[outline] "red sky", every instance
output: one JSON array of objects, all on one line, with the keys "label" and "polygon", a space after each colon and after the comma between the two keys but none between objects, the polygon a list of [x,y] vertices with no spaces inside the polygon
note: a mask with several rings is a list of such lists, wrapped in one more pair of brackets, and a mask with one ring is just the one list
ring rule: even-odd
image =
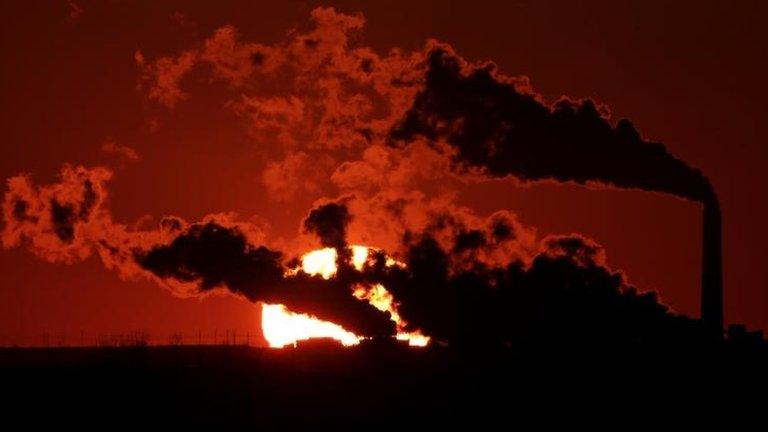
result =
[{"label": "red sky", "polygon": [[[181,82],[188,97],[170,109],[149,99],[145,90],[137,87],[141,73],[134,56],[138,50],[149,59],[176,55],[201,44],[224,24],[236,27],[242,40],[269,43],[281,41],[291,27],[306,28],[314,2],[282,2],[272,5],[242,1],[192,5],[182,2],[76,2],[83,10],[76,14],[66,1],[3,3],[2,8],[1,131],[0,178],[29,172],[38,183],[52,183],[62,164],[107,165],[114,170],[108,206],[116,220],[131,225],[147,214],[156,221],[168,214],[196,221],[207,214],[235,210],[243,219],[269,220],[272,236],[291,239],[312,202],[326,194],[322,191],[303,194],[284,203],[271,200],[261,179],[271,154],[226,103],[230,89],[201,71],[194,71]],[[697,2],[687,6],[665,2],[490,2],[439,2],[322,2],[344,13],[363,12],[366,26],[352,41],[385,52],[393,47],[417,51],[429,37],[450,43],[465,60],[494,60],[505,75],[528,75],[535,90],[551,101],[561,96],[591,97],[610,106],[613,120],[628,116],[646,138],[663,141],[672,153],[704,171],[719,192],[724,218],[725,321],[746,323],[749,327],[768,329],[768,276],[765,221],[768,216],[768,182],[764,181],[768,134],[762,126],[766,113],[766,6],[761,2]],[[21,248],[0,251],[0,343],[40,343],[43,332],[78,339],[81,330],[90,335],[145,329],[160,341],[173,332],[258,332],[258,307],[227,295],[203,299],[179,299],[147,280],[123,280],[97,263],[97,258],[70,265],[43,262]],[[658,290],[664,302],[683,314],[697,315],[699,291],[700,212],[697,204],[666,196],[642,192],[593,190],[567,185],[536,185],[519,188],[504,180],[461,187],[457,201],[485,214],[504,208],[516,212],[521,222],[542,234],[580,232],[606,247],[609,266],[624,270],[639,288]],[[120,147],[133,149],[139,158],[118,155]]]}]

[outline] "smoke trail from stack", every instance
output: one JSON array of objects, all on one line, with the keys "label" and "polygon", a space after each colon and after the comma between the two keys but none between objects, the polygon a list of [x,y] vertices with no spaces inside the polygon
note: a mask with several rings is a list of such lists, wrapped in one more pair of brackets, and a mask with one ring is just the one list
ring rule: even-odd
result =
[{"label": "smoke trail from stack", "polygon": [[404,117],[391,131],[391,138],[396,145],[403,145],[419,137],[448,144],[454,163],[459,170],[474,169],[493,177],[513,176],[524,181],[551,180],[581,184],[598,183],[615,187],[664,193],[703,203],[704,221],[701,318],[714,329],[722,329],[722,287],[720,239],[720,208],[713,187],[702,173],[669,153],[662,143],[644,140],[628,120],[622,119],[613,128],[591,100],[576,101],[562,99],[549,107],[540,102],[535,95],[525,92],[525,83],[498,75],[493,64],[472,66],[453,53],[449,47],[435,47],[426,57],[427,66],[423,86]]},{"label": "smoke trail from stack", "polygon": [[582,184],[597,182],[621,188],[629,188],[666,193],[701,202],[713,199],[713,189],[701,172],[668,153],[663,144],[644,140],[628,120],[623,119],[613,128],[591,100],[577,101],[562,99],[549,108],[532,95],[519,90],[520,84],[496,75],[493,64],[476,67],[470,66],[444,46],[428,52],[424,84],[404,118],[393,128],[391,135],[394,140],[409,141],[420,135],[432,140],[444,139],[455,151],[454,160],[460,167],[481,169],[487,175],[499,177],[512,176],[525,181],[547,180],[570,181]]}]

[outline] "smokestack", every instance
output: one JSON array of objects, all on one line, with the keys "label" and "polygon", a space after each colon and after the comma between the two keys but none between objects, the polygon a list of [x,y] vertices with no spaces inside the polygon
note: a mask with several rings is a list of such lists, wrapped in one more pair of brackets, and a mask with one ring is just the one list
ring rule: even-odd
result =
[{"label": "smokestack", "polygon": [[723,327],[722,296],[721,217],[719,203],[711,183],[701,172],[670,153],[662,143],[645,140],[628,120],[619,120],[615,126],[611,125],[598,107],[590,100],[575,101],[564,98],[551,106],[546,106],[533,94],[518,90],[513,79],[501,78],[492,64],[472,66],[446,47],[436,47],[429,53],[424,85],[404,117],[389,133],[395,145],[404,145],[421,136],[433,141],[442,140],[453,147],[453,160],[461,168],[478,168],[491,177],[513,176],[523,181],[550,180],[583,184],[597,182],[614,187],[660,192],[703,203],[703,232],[701,320],[712,333],[721,336]]},{"label": "smokestack", "polygon": [[702,260],[701,303],[701,318],[704,325],[718,337],[722,337],[723,321],[722,259],[722,239],[721,214],[719,200],[714,196],[704,201],[703,214]]}]

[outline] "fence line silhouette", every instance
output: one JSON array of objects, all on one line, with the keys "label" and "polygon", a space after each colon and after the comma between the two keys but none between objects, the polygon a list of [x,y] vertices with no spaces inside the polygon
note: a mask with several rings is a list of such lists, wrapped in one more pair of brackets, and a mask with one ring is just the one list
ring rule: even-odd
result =
[{"label": "fence line silhouette", "polygon": [[72,347],[133,347],[156,346],[207,345],[228,346],[226,345],[251,346],[259,347],[267,345],[260,332],[246,331],[240,331],[232,329],[215,329],[207,331],[199,329],[195,331],[175,331],[168,334],[160,333],[151,333],[145,330],[138,330],[116,333],[93,333],[82,331],[76,334],[43,332],[37,335],[16,335],[0,334],[0,347],[37,347],[41,348]]}]

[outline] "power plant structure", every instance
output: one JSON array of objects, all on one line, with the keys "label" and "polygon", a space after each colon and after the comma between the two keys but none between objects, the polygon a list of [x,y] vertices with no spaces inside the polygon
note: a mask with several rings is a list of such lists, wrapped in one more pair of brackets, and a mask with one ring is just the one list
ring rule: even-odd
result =
[{"label": "power plant structure", "polygon": [[719,201],[713,193],[711,198],[703,201],[702,246],[701,302],[700,307],[702,323],[717,337],[722,337],[723,331],[723,291],[722,260],[722,221]]}]

